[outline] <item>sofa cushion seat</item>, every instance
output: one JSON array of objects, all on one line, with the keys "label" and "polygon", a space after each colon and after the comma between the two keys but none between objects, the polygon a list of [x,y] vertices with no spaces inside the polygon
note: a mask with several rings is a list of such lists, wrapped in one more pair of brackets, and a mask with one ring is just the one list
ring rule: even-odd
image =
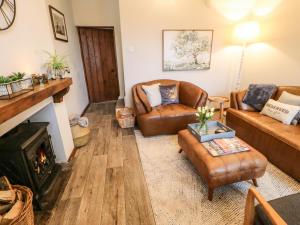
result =
[{"label": "sofa cushion seat", "polygon": [[196,109],[180,104],[171,104],[169,105],[164,105],[156,107],[149,113],[138,116],[137,119],[139,123],[142,130],[144,130],[144,135],[148,136],[155,135],[160,129],[162,134],[175,134],[178,130],[185,129],[187,124],[191,123],[196,122],[196,117],[195,115]]},{"label": "sofa cushion seat", "polygon": [[298,149],[300,152],[300,125],[295,126],[293,125],[286,125],[274,119],[256,112],[251,112],[238,110],[230,109],[230,112],[236,116],[251,123],[261,130],[269,134],[287,144],[294,148]]},{"label": "sofa cushion seat", "polygon": [[190,107],[180,104],[171,104],[169,105],[162,105],[155,108],[154,109],[153,111],[157,111],[159,114],[161,118],[166,117],[177,117],[194,115],[196,111],[196,110]]}]

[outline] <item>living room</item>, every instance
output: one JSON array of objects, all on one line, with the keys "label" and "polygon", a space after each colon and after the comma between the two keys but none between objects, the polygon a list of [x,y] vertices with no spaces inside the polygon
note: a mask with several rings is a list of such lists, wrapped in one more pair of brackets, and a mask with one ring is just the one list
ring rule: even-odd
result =
[{"label": "living room", "polygon": [[[299,122],[300,100],[300,52],[299,2],[290,0],[142,0],[0,0],[0,47],[1,51],[0,84],[0,178],[0,224],[212,224],[299,224],[300,186],[300,129]],[[218,146],[218,150],[210,146]]]}]

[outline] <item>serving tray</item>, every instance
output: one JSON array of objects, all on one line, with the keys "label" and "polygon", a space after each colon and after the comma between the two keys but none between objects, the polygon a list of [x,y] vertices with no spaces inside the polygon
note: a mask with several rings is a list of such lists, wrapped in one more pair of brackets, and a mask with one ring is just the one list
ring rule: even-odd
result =
[{"label": "serving tray", "polygon": [[[222,123],[218,121],[208,121],[207,124],[208,128],[208,132],[207,133],[202,130],[200,130],[200,124],[198,123],[188,124],[188,129],[201,143],[210,141],[214,139],[231,138],[235,137],[235,131]],[[214,132],[218,129],[222,129],[226,131],[226,132],[217,134]]]}]

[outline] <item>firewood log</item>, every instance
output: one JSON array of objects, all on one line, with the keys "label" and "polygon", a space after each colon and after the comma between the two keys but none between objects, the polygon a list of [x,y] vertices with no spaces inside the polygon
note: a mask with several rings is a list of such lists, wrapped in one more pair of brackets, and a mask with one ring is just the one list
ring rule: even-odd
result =
[{"label": "firewood log", "polygon": [[0,190],[11,190],[13,189],[8,179],[4,176],[2,177],[0,177]]},{"label": "firewood log", "polygon": [[7,204],[0,204],[0,216],[6,213],[12,208],[15,203],[14,201],[13,203]]},{"label": "firewood log", "polygon": [[9,190],[5,191],[0,191],[0,203],[11,203],[15,201],[16,197],[16,192],[13,190]]},{"label": "firewood log", "polygon": [[3,216],[2,223],[0,223],[0,225],[4,225],[9,224],[9,223],[20,215],[23,209],[24,205],[25,204],[21,201],[17,201],[14,205],[10,210],[9,212],[8,212]]}]

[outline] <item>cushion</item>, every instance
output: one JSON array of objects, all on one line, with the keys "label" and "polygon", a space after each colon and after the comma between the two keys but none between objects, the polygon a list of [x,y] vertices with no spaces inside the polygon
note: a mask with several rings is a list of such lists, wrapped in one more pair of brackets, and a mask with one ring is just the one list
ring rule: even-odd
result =
[{"label": "cushion", "polygon": [[149,86],[143,85],[142,86],[142,87],[145,92],[147,96],[148,101],[151,107],[155,107],[160,105],[162,104],[162,100],[159,87],[160,84],[158,83],[159,84],[154,84]]},{"label": "cushion", "polygon": [[[296,194],[295,194],[284,197],[269,201],[269,203],[272,207],[280,216],[286,223],[290,225],[294,225],[299,224],[300,218],[299,210],[300,206],[300,193]],[[272,223],[268,217],[266,215],[261,205],[257,205],[255,209],[256,213],[255,223],[253,224],[257,224],[272,225]]]},{"label": "cushion", "polygon": [[176,84],[172,85],[160,85],[159,87],[162,100],[162,104],[164,105],[173,104],[178,104],[179,102],[178,90]]},{"label": "cushion", "polygon": [[279,98],[278,100],[279,102],[291,105],[300,106],[300,96],[298,95],[294,95],[289,93],[285,91],[283,91],[283,92]]},{"label": "cushion", "polygon": [[244,91],[237,92],[236,96],[237,100],[238,107],[240,110],[251,111],[257,111],[256,109],[251,106],[244,103],[243,104],[243,100],[247,92],[246,90]]},{"label": "cushion", "polygon": [[[300,97],[299,95],[295,95],[287,92],[288,91],[283,91],[281,95],[278,100],[279,102],[291,105],[300,106]],[[300,122],[300,110],[299,112],[296,116],[292,122],[294,124],[296,124]]]},{"label": "cushion", "polygon": [[295,125],[299,123],[300,123],[300,110],[296,116],[295,115],[294,121],[293,119],[294,125]]},{"label": "cushion", "polygon": [[257,110],[260,111],[262,110],[264,106],[270,98],[274,95],[277,90],[277,88],[275,85],[255,84],[250,84],[247,92],[242,102],[251,106]]},{"label": "cushion", "polygon": [[300,107],[286,104],[270,99],[265,106],[261,112],[261,114],[265,115],[280,121],[284,123],[289,125],[298,113],[300,111]]}]

